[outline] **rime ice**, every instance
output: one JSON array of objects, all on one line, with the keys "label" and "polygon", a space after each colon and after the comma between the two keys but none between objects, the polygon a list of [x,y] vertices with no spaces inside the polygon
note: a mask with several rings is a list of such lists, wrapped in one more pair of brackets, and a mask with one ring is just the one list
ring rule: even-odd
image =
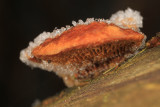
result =
[{"label": "rime ice", "polygon": [[115,24],[122,27],[136,29],[144,27],[143,26],[142,22],[143,18],[138,11],[133,10],[130,8],[129,8],[124,11],[120,10],[122,11],[119,11],[111,16],[110,21]]}]

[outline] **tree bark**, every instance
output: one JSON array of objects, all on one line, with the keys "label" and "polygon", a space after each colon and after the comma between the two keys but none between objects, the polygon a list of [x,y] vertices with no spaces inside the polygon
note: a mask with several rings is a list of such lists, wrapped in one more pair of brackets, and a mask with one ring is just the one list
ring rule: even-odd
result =
[{"label": "tree bark", "polygon": [[37,107],[51,107],[55,106],[59,107],[63,106],[72,107],[70,106],[79,107],[160,107],[160,46],[149,49],[148,49],[143,52],[140,53],[134,57],[130,59],[116,69],[111,70],[104,73],[100,76],[91,81],[90,82],[89,84],[82,87],[79,87],[69,88],[61,92],[59,95],[51,97],[41,102],[42,103],[36,106]]}]

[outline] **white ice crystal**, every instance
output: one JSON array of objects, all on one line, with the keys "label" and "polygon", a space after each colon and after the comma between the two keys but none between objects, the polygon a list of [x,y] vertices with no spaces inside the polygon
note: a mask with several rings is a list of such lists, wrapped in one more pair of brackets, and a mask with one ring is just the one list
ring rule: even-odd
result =
[{"label": "white ice crystal", "polygon": [[112,15],[110,19],[111,22],[121,27],[126,28],[130,28],[134,30],[138,30],[138,29],[143,27],[143,18],[140,14],[140,12],[133,10],[130,8],[129,8],[124,11],[121,10]]}]

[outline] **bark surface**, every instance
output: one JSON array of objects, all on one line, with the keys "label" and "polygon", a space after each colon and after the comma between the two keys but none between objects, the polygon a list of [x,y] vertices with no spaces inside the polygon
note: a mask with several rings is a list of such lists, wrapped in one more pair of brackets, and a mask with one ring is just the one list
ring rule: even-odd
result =
[{"label": "bark surface", "polygon": [[55,107],[53,106],[60,107],[73,107],[71,106],[78,107],[131,107],[159,107],[160,105],[160,46],[150,49],[146,49],[145,51],[141,52],[127,61],[119,67],[117,69],[113,69],[109,71],[107,71],[100,76],[91,81],[89,81],[90,83],[89,84],[82,87],[79,87],[69,88],[61,92],[59,95],[51,97],[43,101],[38,105],[34,107]]}]

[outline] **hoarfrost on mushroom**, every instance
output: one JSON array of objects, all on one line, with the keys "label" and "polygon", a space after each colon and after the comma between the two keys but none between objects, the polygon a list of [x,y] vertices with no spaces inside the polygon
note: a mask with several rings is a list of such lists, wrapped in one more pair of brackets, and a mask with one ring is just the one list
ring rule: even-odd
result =
[{"label": "hoarfrost on mushroom", "polygon": [[28,65],[34,67],[38,67],[45,70],[55,72],[58,76],[62,77],[65,83],[69,87],[76,86],[85,84],[85,79],[91,79],[97,77],[101,73],[110,68],[119,64],[124,61],[128,58],[136,53],[138,49],[143,48],[145,44],[146,36],[142,33],[141,33],[139,28],[142,27],[142,17],[139,12],[129,8],[124,11],[120,11],[115,14],[111,16],[110,20],[89,18],[84,22],[80,19],[78,22],[72,21],[73,26],[67,26],[60,29],[56,29],[52,32],[44,32],[34,39],[34,41],[29,43],[29,46],[25,49],[21,51],[20,56],[20,60]]}]

